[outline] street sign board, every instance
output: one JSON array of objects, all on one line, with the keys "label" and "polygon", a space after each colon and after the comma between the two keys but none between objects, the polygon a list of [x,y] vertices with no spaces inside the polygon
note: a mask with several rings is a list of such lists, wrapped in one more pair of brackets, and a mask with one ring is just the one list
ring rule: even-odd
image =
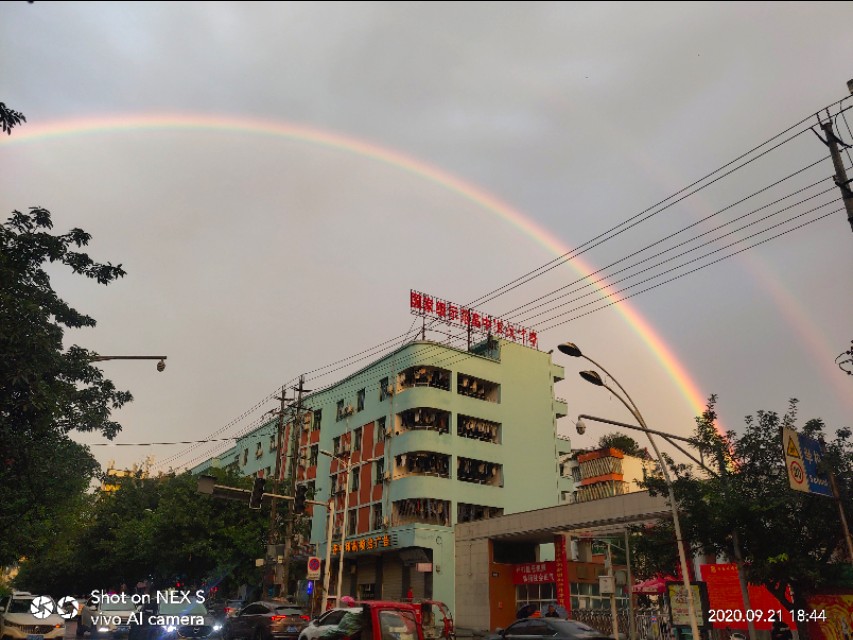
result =
[{"label": "street sign board", "polygon": [[822,444],[818,440],[804,436],[789,428],[783,428],[782,433],[785,462],[791,488],[795,490],[829,497],[833,497],[830,482],[826,473],[819,467],[824,453]]},{"label": "street sign board", "polygon": [[318,580],[320,577],[321,563],[319,557],[312,556],[308,558],[307,565],[307,580]]}]

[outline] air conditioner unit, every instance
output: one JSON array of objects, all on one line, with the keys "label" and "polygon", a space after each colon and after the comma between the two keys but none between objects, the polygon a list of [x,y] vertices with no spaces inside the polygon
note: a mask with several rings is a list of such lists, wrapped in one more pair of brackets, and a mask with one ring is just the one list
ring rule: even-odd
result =
[{"label": "air conditioner unit", "polygon": [[387,437],[391,437],[393,433],[393,430],[391,426],[386,426],[385,431],[385,436]]},{"label": "air conditioner unit", "polygon": [[387,482],[391,480],[391,472],[389,471],[385,471],[383,474],[383,480]]},{"label": "air conditioner unit", "polygon": [[354,413],[354,409],[352,405],[348,405],[344,408],[343,412],[343,415],[348,416],[353,415]]},{"label": "air conditioner unit", "polygon": [[395,391],[394,385],[390,385],[390,384],[386,387],[386,391],[387,395],[394,395]]}]

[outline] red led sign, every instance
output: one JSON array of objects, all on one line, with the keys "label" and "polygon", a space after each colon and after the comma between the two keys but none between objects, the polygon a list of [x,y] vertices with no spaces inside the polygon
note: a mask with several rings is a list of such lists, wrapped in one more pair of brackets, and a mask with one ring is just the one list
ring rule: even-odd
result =
[{"label": "red led sign", "polygon": [[411,313],[418,316],[434,318],[449,324],[468,328],[479,333],[493,335],[535,348],[538,346],[538,337],[535,331],[526,327],[484,314],[480,312],[412,289],[410,295],[410,307]]}]

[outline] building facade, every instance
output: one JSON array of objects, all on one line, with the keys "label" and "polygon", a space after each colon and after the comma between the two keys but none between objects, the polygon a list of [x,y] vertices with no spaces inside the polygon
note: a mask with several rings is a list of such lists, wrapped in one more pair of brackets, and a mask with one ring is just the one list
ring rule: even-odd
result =
[{"label": "building facade", "polygon": [[[403,599],[410,590],[415,598],[436,598],[455,606],[455,525],[556,505],[571,486],[571,479],[560,476],[558,457],[568,451],[570,442],[556,437],[556,420],[567,413],[566,402],[554,396],[554,384],[564,378],[563,368],[552,362],[550,354],[509,341],[494,339],[466,350],[428,341],[411,342],[329,387],[305,396],[297,414],[286,419],[280,454],[282,478],[294,477],[318,501],[335,500],[331,593],[335,594],[339,556],[343,548],[342,594],[362,599]],[[246,435],[215,462],[201,464],[193,471],[235,463],[244,475],[267,475],[275,469],[276,430],[271,422]],[[326,557],[328,508],[309,505],[312,544],[318,557]]]}]

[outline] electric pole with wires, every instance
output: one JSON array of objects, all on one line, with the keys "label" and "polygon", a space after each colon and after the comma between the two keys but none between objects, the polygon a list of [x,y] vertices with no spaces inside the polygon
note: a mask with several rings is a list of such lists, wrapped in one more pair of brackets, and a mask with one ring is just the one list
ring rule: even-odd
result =
[{"label": "electric pole with wires", "polygon": [[[307,391],[304,387],[304,375],[300,375],[299,386],[293,388],[296,392],[295,404],[289,407],[293,412],[293,419],[290,429],[290,440],[287,446],[287,472],[288,486],[295,495],[296,476],[299,456],[299,440],[302,429],[303,415],[304,408],[302,404],[303,393]],[[284,547],[284,562],[282,568],[282,587],[286,596],[289,586],[291,558],[292,554],[295,522],[296,515],[291,507],[287,516],[285,524]]]},{"label": "electric pole with wires", "polygon": [[[819,125],[824,132],[825,138],[818,137],[829,149],[836,173],[834,180],[841,192],[851,230],[853,232],[853,190],[851,190],[851,179],[848,179],[839,147],[839,145],[846,149],[849,157],[851,145],[844,142],[834,133],[832,116],[827,108],[827,118],[823,122],[818,115]],[[847,82],[849,91],[853,94],[853,79]],[[844,110],[840,109],[838,113],[843,115]]]}]

